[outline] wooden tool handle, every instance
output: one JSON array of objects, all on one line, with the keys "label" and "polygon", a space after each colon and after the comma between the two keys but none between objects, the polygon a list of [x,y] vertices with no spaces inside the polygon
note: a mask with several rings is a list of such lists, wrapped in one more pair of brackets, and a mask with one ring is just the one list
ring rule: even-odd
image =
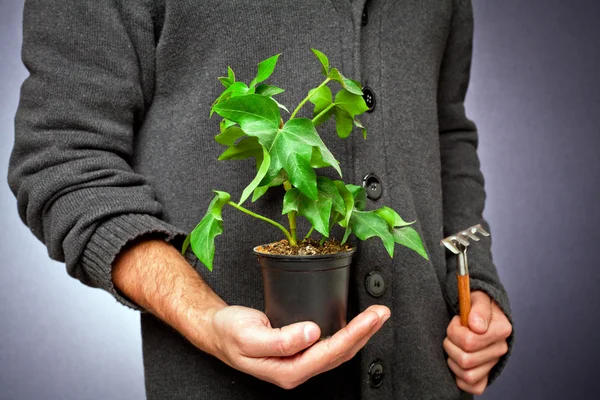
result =
[{"label": "wooden tool handle", "polygon": [[461,324],[463,326],[468,327],[468,318],[471,308],[470,288],[469,275],[457,275],[458,285],[458,291],[459,305]]}]

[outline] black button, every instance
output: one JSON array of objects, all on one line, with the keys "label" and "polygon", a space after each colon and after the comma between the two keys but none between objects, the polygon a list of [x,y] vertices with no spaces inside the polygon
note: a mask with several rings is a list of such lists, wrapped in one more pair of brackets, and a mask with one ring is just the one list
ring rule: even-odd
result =
[{"label": "black button", "polygon": [[366,6],[363,10],[362,16],[361,19],[361,26],[366,27],[368,23],[368,12]]},{"label": "black button", "polygon": [[367,112],[371,112],[375,109],[376,101],[374,92],[367,86],[366,86],[362,88],[363,94],[363,98],[368,108]]},{"label": "black button", "polygon": [[379,362],[375,362],[370,365],[368,370],[369,384],[371,387],[375,388],[379,387],[383,383],[384,375],[383,365]]},{"label": "black button", "polygon": [[363,184],[362,182],[363,187],[366,191],[367,197],[373,200],[376,200],[380,198],[382,194],[382,185],[379,179],[376,175],[372,174],[367,174],[363,179]]},{"label": "black button", "polygon": [[366,289],[369,294],[374,297],[380,297],[384,293],[386,288],[385,279],[382,273],[375,271],[371,271],[367,276],[365,282]]}]

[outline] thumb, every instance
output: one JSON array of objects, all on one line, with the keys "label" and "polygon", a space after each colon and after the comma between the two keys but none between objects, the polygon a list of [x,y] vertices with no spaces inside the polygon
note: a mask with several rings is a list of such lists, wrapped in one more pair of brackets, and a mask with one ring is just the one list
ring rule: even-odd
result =
[{"label": "thumb", "polygon": [[478,334],[482,334],[486,333],[490,323],[491,317],[491,309],[492,303],[490,297],[485,293],[481,291],[473,291],[471,294],[471,310],[468,319],[468,324],[471,331]]},{"label": "thumb", "polygon": [[283,357],[293,355],[305,349],[315,343],[320,338],[320,329],[314,322],[300,322],[291,325],[285,326],[279,329],[274,329],[269,326],[254,326],[244,332],[243,344],[242,348],[245,355],[252,357]]}]

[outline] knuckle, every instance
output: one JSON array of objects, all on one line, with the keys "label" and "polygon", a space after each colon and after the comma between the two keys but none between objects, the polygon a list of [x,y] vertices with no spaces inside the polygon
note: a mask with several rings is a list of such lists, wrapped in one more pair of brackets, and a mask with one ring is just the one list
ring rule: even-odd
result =
[{"label": "knuckle", "polygon": [[470,371],[466,371],[463,375],[462,379],[468,384],[471,385],[475,385],[473,384],[477,383],[477,378],[474,373],[475,372]]},{"label": "knuckle", "polygon": [[508,338],[512,333],[512,325],[507,321],[503,329],[503,338]]},{"label": "knuckle", "polygon": [[443,342],[443,347],[446,352],[448,352],[450,348],[450,341],[448,337],[446,337]]},{"label": "knuckle", "polygon": [[283,354],[288,354],[292,352],[294,348],[294,344],[292,338],[288,335],[283,335],[279,341],[277,343],[277,350]]},{"label": "knuckle", "polygon": [[475,336],[471,333],[470,332],[465,334],[462,338],[462,349],[468,352],[472,352],[476,349]]},{"label": "knuckle", "polygon": [[479,396],[483,394],[486,388],[486,386],[484,385],[480,385],[473,387],[473,388],[471,393],[475,395]]},{"label": "knuckle", "polygon": [[503,341],[501,344],[499,352],[500,352],[500,356],[507,354],[509,347],[508,349],[508,345],[506,341]]},{"label": "knuckle", "polygon": [[473,358],[470,354],[466,353],[462,353],[459,357],[457,361],[458,365],[463,369],[469,369],[473,367]]},{"label": "knuckle", "polygon": [[450,323],[447,328],[446,330],[446,334],[448,337],[452,337],[454,332],[454,327],[452,323]]}]

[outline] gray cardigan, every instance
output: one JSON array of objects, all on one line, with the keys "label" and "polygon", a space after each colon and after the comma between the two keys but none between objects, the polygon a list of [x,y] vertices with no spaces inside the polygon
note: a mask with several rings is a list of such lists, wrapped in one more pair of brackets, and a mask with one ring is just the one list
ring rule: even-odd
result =
[{"label": "gray cardigan", "polygon": [[[180,0],[28,0],[24,11],[23,61],[31,74],[24,83],[16,119],[15,145],[10,162],[9,183],[18,200],[19,215],[37,237],[47,245],[50,257],[65,262],[68,273],[86,284],[110,291],[121,303],[137,307],[117,293],[111,281],[111,262],[126,243],[142,235],[157,234],[178,245],[203,215],[215,188],[237,194],[255,175],[252,161],[216,161],[223,148],[212,139],[218,132],[218,118],[208,119],[209,106],[222,89],[216,77],[225,74],[228,64],[247,83],[255,74],[257,61],[282,52],[277,70],[268,82],[287,89],[278,99],[292,109],[320,81],[319,66],[309,47],[321,49],[342,72],[370,87],[375,96],[375,109],[361,118],[370,133],[366,141],[356,132],[345,140],[338,139],[331,121],[320,131],[326,144],[340,162],[346,183],[360,184],[365,174],[376,173],[381,183],[382,197],[369,201],[369,209],[389,204],[407,220],[416,220],[431,260],[399,247],[391,260],[377,238],[360,243],[350,282],[350,317],[374,303],[385,304],[392,309],[392,318],[352,361],[289,392],[234,370],[192,346],[176,332],[146,312],[141,317],[147,393],[149,399],[317,398],[322,399],[469,399],[457,389],[442,346],[448,324],[457,307],[455,263],[439,244],[441,237],[478,223],[488,227],[482,216],[485,194],[477,153],[477,130],[465,115],[463,104],[468,83],[472,42],[472,12],[469,0],[393,0],[267,1],[211,0],[199,3]],[[262,289],[259,267],[250,249],[255,245],[279,239],[279,231],[228,208],[225,213],[225,234],[218,238],[214,272],[210,273],[188,252],[187,259],[226,302],[262,309]],[[471,288],[486,291],[510,317],[509,301],[492,262],[489,240],[470,249]],[[275,188],[249,207],[275,219],[281,218],[281,189]],[[365,278],[372,270],[381,272],[387,290],[377,299],[365,291]],[[374,389],[368,370],[378,361],[384,379]],[[506,355],[491,373],[494,380],[506,364]],[[335,172],[323,168],[320,173],[333,177]],[[310,106],[301,112],[309,117]]]}]

